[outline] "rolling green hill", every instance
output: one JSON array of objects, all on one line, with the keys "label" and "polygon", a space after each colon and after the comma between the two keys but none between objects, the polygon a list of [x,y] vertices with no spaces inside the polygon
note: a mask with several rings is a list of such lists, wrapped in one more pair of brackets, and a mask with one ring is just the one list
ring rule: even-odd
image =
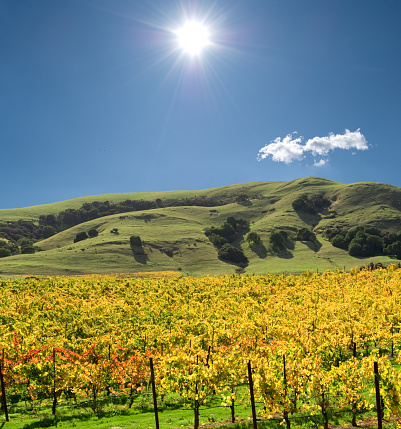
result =
[{"label": "rolling green hill", "polygon": [[[216,250],[204,233],[206,228],[220,226],[229,215],[249,221],[249,230],[259,233],[267,252],[256,251],[240,236],[234,244],[241,246],[249,261],[246,273],[285,272],[297,273],[307,270],[346,269],[379,261],[386,263],[398,261],[383,255],[365,259],[350,257],[346,251],[332,246],[326,237],[328,232],[340,227],[344,230],[360,225],[377,227],[384,231],[401,231],[401,189],[390,185],[373,183],[344,184],[316,177],[309,177],[286,182],[266,182],[248,183],[198,191],[186,191],[151,193],[113,194],[84,197],[52,204],[42,205],[19,209],[0,210],[0,224],[12,226],[14,222],[23,221],[38,225],[44,217],[73,209],[78,210],[86,203],[109,201],[110,208],[103,217],[99,212],[94,219],[68,227],[57,226],[59,232],[48,238],[35,242],[35,247],[40,250],[33,254],[20,254],[0,258],[0,275],[40,275],[133,272],[142,271],[178,270],[185,274],[196,275],[234,273],[239,267],[218,259]],[[283,230],[292,235],[303,226],[317,233],[318,241],[314,243],[294,241],[292,248],[275,253],[269,252],[269,236],[272,231]],[[309,213],[297,210],[292,207],[293,200],[304,194],[309,196],[322,195],[329,201],[329,205],[317,213]],[[152,209],[121,212],[121,205],[128,200],[138,202],[145,201]],[[144,243],[144,254],[137,254],[130,248],[129,239],[133,235],[139,235]],[[98,236],[74,243],[76,234],[93,228],[100,232]],[[109,214],[117,207],[120,212]]]}]

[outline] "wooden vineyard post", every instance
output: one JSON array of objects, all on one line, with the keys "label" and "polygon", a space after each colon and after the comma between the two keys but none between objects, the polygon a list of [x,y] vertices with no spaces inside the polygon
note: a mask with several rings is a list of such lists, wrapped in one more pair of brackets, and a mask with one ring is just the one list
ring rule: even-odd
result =
[{"label": "wooden vineyard post", "polygon": [[[231,400],[230,410],[231,408],[231,422],[234,423],[235,423],[235,402],[233,398]],[[234,387],[232,387],[232,394],[234,394]]]},{"label": "wooden vineyard post", "polygon": [[[354,403],[352,403],[352,420],[351,425],[354,427],[358,426],[357,425],[356,419],[357,413],[357,405],[354,401]],[[357,356],[357,349],[356,344],[357,343],[353,342],[353,357],[356,358]]]},{"label": "wooden vineyard post", "polygon": [[[283,375],[284,389],[284,393],[286,399],[287,397],[287,385],[286,366],[286,362],[285,355],[283,355]],[[284,420],[285,420],[287,429],[290,429],[290,424],[289,415],[288,411],[284,408],[283,414]]]},{"label": "wooden vineyard post", "polygon": [[378,425],[378,429],[382,429],[382,413],[381,404],[380,391],[379,382],[378,363],[374,361],[374,373],[375,383],[376,399],[377,413]]},{"label": "wooden vineyard post", "polygon": [[150,363],[151,379],[153,398],[154,407],[155,419],[156,429],[159,429],[159,421],[158,417],[157,400],[155,383],[154,371],[153,362],[153,358],[149,357]]},{"label": "wooden vineyard post", "polygon": [[248,364],[248,372],[249,384],[251,401],[252,411],[253,425],[253,429],[257,429],[257,423],[256,412],[254,394],[253,386],[252,373],[251,362],[249,359]]},{"label": "wooden vineyard post", "polygon": [[6,396],[4,379],[3,375],[4,361],[4,350],[3,348],[2,355],[2,359],[0,363],[0,377],[1,387],[2,399],[2,403],[5,413],[6,421],[9,422],[9,418],[8,413]]},{"label": "wooden vineyard post", "polygon": [[56,389],[56,363],[55,350],[53,347],[53,397],[52,414],[55,415],[56,413],[57,398]]},{"label": "wooden vineyard post", "polygon": [[208,351],[208,353],[206,363],[206,367],[209,367],[209,361],[211,354],[211,346],[209,346]]},{"label": "wooden vineyard post", "polygon": [[[111,346],[109,343],[108,348],[108,363],[110,366],[111,356]],[[109,398],[110,394],[110,385],[107,385],[106,390],[106,394]],[[109,375],[109,369],[108,371],[108,377]]]},{"label": "wooden vineyard post", "polygon": [[[194,429],[198,429],[199,427],[199,408],[198,389],[198,384],[196,381],[195,388],[195,394],[194,413]],[[197,354],[197,359],[196,363],[198,366],[199,361],[199,357]]]}]

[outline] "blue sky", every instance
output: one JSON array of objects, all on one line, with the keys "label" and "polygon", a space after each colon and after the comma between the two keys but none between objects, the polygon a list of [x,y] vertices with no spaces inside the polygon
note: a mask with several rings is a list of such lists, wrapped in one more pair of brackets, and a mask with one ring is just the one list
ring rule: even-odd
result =
[{"label": "blue sky", "polygon": [[[81,196],[123,192],[201,189],[251,181],[289,180],[306,176],[319,176],[342,182],[375,181],[401,186],[399,125],[401,114],[401,51],[401,1],[343,0],[191,0],[0,0],[0,154],[2,174],[0,208],[21,207],[64,200]],[[189,19],[202,22],[208,30],[210,43],[196,57],[182,51],[175,32]],[[324,150],[316,153],[317,144]],[[261,160],[262,147],[266,156]]]}]

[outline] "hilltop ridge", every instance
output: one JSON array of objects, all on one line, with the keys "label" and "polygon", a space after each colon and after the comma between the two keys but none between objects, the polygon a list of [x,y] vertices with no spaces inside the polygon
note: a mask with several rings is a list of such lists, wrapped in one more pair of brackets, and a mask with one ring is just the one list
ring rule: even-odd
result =
[{"label": "hilltop ridge", "polygon": [[[32,235],[36,252],[32,254],[17,254],[0,259],[0,275],[44,275],[125,272],[163,270],[178,270],[185,274],[198,275],[232,273],[242,267],[218,259],[216,250],[204,233],[207,228],[220,226],[228,216],[245,219],[249,226],[247,232],[254,232],[259,235],[266,251],[258,252],[245,239],[245,234],[238,236],[233,245],[242,249],[250,263],[242,269],[249,273],[281,272],[296,273],[310,269],[320,270],[359,266],[371,261],[399,262],[386,256],[357,259],[350,256],[346,251],[332,246],[328,239],[338,229],[346,230],[359,226],[375,227],[387,232],[401,232],[401,189],[390,185],[366,182],[345,184],[318,177],[308,177],[287,181],[246,183],[194,191],[144,192],[90,196],[48,204],[16,209],[0,209],[0,236],[3,242],[12,243],[11,232],[23,227]],[[292,236],[303,227],[317,235],[316,243],[293,241],[292,247],[281,252],[269,252],[269,236],[274,231],[283,231]],[[325,199],[325,206],[314,212],[295,210],[292,203],[302,196]],[[131,236],[139,236],[144,243],[142,255],[136,254],[129,244]],[[73,243],[78,232],[96,230],[98,235],[86,240]]]}]

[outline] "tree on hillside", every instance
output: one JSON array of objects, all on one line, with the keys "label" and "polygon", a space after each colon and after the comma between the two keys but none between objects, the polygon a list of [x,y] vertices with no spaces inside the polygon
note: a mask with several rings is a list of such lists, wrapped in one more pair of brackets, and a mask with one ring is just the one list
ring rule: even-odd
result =
[{"label": "tree on hillside", "polygon": [[315,214],[321,211],[325,208],[330,206],[330,201],[321,194],[313,195],[309,197],[305,194],[303,194],[298,197],[292,202],[292,206],[296,211],[300,211],[308,213]]},{"label": "tree on hillside", "polygon": [[346,240],[345,241],[345,236],[341,234],[336,234],[331,240],[331,244],[335,247],[346,250],[348,249],[348,244]]},{"label": "tree on hillside", "polygon": [[281,232],[275,231],[274,231],[270,234],[270,238],[269,238],[271,246],[272,246],[273,250],[280,250],[284,248],[285,246],[285,241],[283,235],[279,233]]},{"label": "tree on hillside", "polygon": [[80,241],[82,241],[88,238],[88,236],[86,232],[84,231],[77,233],[75,238],[74,239],[74,243],[76,243]]},{"label": "tree on hillside", "polygon": [[145,251],[143,247],[143,242],[139,236],[131,236],[130,239],[130,246],[132,251],[134,255],[145,255]]},{"label": "tree on hillside", "polygon": [[382,238],[378,236],[368,234],[362,231],[358,231],[353,238],[349,244],[348,249],[350,256],[373,256],[378,254],[383,253],[384,242]]},{"label": "tree on hillside", "polygon": [[95,229],[93,228],[88,231],[88,236],[91,238],[98,236],[98,231]]},{"label": "tree on hillside", "polygon": [[227,239],[218,235],[214,234],[213,234],[209,236],[210,243],[211,242],[215,248],[219,249],[224,245],[227,243]]},{"label": "tree on hillside", "polygon": [[385,252],[386,254],[395,256],[397,259],[401,259],[401,241],[397,241],[386,247]]},{"label": "tree on hillside", "polygon": [[235,230],[231,224],[227,222],[223,222],[225,223],[220,227],[211,227],[206,229],[205,234],[208,238],[212,235],[217,235],[223,237],[228,241],[233,241],[235,234]]},{"label": "tree on hillside", "polygon": [[140,237],[138,236],[131,236],[130,239],[130,246],[133,247],[141,247],[142,245],[142,241]]},{"label": "tree on hillside", "polygon": [[316,236],[314,232],[304,227],[299,230],[298,229],[296,240],[301,241],[316,241]]},{"label": "tree on hillside", "polygon": [[52,226],[47,225],[43,227],[43,236],[44,238],[48,238],[56,234],[56,229]]},{"label": "tree on hillside", "polygon": [[246,264],[249,262],[248,259],[243,252],[235,247],[228,243],[224,245],[223,245],[219,251],[218,250],[218,255],[219,259],[226,261],[242,264]]},{"label": "tree on hillside", "polygon": [[0,258],[7,257],[7,256],[11,256],[11,251],[8,249],[4,247],[0,247]]},{"label": "tree on hillside", "polygon": [[257,245],[261,243],[261,238],[257,232],[250,232],[247,236],[246,241],[251,245]]},{"label": "tree on hillside", "polygon": [[234,229],[236,229],[237,223],[237,222],[234,216],[229,216],[228,218],[227,216],[226,222],[230,224]]},{"label": "tree on hillside", "polygon": [[35,250],[33,246],[33,242],[31,239],[23,237],[17,242],[20,247],[21,253],[24,254],[31,254],[35,253]]},{"label": "tree on hillside", "polygon": [[305,193],[297,198],[292,202],[292,207],[297,211],[302,211],[308,213],[315,214],[316,210],[312,203],[309,199]]}]

